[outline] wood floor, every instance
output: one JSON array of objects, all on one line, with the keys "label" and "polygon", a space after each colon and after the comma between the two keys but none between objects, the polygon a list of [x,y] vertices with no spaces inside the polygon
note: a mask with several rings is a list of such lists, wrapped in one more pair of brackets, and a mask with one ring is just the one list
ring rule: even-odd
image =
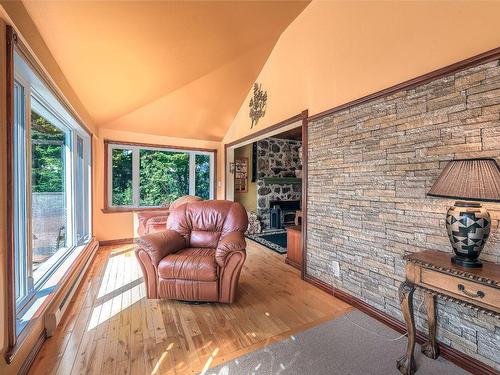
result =
[{"label": "wood floor", "polygon": [[92,266],[55,336],[47,340],[30,370],[30,374],[56,374],[60,375],[77,374],[196,374],[218,364],[252,351],[328,320],[342,315],[351,310],[350,306],[301,280],[299,272],[284,263],[284,257],[253,242],[249,242],[247,260],[241,274],[239,296],[233,305],[210,304],[193,305],[170,301],[147,300],[139,267],[134,256],[132,245],[107,247],[101,247]]}]

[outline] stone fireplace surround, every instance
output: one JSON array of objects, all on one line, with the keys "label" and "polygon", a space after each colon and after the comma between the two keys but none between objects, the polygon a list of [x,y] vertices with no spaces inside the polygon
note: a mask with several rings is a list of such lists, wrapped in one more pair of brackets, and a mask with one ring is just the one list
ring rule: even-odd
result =
[{"label": "stone fireplace surround", "polygon": [[261,221],[264,230],[269,229],[270,201],[301,200],[302,192],[302,184],[278,183],[266,184],[263,179],[269,177],[277,178],[295,176],[295,171],[302,169],[300,149],[302,145],[301,141],[276,138],[272,137],[257,142],[257,213]]}]

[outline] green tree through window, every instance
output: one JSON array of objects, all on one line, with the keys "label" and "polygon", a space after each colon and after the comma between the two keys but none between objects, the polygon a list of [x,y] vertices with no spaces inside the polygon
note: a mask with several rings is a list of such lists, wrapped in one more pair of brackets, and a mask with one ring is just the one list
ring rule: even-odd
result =
[{"label": "green tree through window", "polygon": [[195,195],[196,195],[204,199],[210,199],[210,156],[205,154],[197,154],[195,157]]},{"label": "green tree through window", "polygon": [[112,182],[111,201],[113,206],[123,206],[156,207],[193,192],[204,199],[211,199],[211,182],[212,154],[206,153],[199,153],[190,151],[140,148],[136,146],[115,146],[110,144],[111,154]]},{"label": "green tree through window", "polygon": [[31,131],[32,153],[32,188],[33,192],[64,192],[64,170],[63,166],[64,158],[64,154],[65,134],[43,117],[32,111],[31,114]]},{"label": "green tree through window", "polygon": [[140,206],[158,206],[165,202],[170,202],[184,195],[189,195],[189,154],[180,152],[159,151],[153,150],[140,150]]},{"label": "green tree through window", "polygon": [[133,169],[132,160],[133,157],[132,150],[122,149],[112,149],[112,204],[118,206],[129,206],[133,204],[132,183],[132,167]]}]

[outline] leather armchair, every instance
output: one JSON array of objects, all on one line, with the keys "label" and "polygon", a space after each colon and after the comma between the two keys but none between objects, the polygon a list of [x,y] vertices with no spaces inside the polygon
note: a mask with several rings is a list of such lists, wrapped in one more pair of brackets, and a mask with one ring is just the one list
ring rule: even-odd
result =
[{"label": "leather armchair", "polygon": [[189,301],[203,301],[232,303],[235,297],[241,269],[246,258],[246,245],[244,234],[248,225],[247,213],[241,204],[229,201],[202,201],[185,203],[170,211],[165,230],[143,236],[136,240],[137,244],[136,255],[143,272],[148,298],[162,298]]},{"label": "leather armchair", "polygon": [[170,204],[165,204],[165,209],[161,210],[149,211],[141,211],[137,212],[138,224],[137,232],[140,237],[147,234],[165,230],[166,226],[167,219],[170,211],[183,204],[189,202],[197,201],[201,201],[202,198],[195,196],[187,195],[179,198],[175,200]]}]

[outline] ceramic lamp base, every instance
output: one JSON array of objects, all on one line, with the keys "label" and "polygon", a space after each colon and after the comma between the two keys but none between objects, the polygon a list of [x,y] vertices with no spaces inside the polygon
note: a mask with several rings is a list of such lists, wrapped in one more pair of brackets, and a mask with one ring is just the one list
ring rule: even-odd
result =
[{"label": "ceramic lamp base", "polygon": [[470,259],[458,256],[454,256],[453,258],[452,256],[452,263],[453,263],[462,267],[467,268],[480,268],[482,267],[482,263],[477,259]]},{"label": "ceramic lamp base", "polygon": [[457,201],[454,206],[450,207],[447,214],[446,223],[447,232],[455,254],[455,256],[452,261],[456,264],[466,268],[480,268],[482,265],[478,258],[487,241],[490,231],[491,221],[490,216],[486,209],[477,203]]}]

